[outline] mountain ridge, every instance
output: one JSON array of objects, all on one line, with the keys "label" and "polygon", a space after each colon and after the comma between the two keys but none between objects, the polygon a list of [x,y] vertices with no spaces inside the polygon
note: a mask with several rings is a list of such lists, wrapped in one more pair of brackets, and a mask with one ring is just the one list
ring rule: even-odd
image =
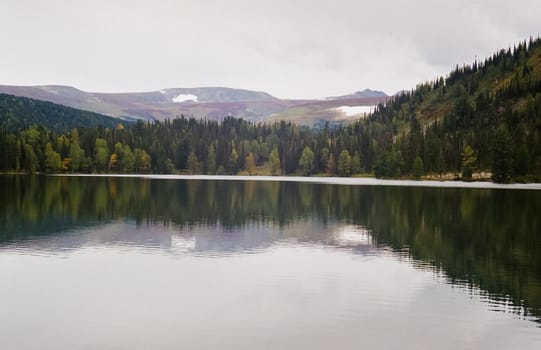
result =
[{"label": "mountain ridge", "polygon": [[344,106],[371,106],[385,100],[388,96],[383,93],[368,89],[349,95],[345,95],[338,99],[280,99],[266,92],[225,87],[166,88],[161,90],[142,92],[87,92],[71,86],[59,85],[44,85],[26,86],[0,85],[0,93],[3,93],[46,101],[126,120],[142,119],[147,120],[161,120],[174,118],[183,115],[197,118],[222,119],[227,116],[242,118],[252,121],[260,121],[273,120],[277,118],[302,124],[309,125],[324,121],[347,121],[358,117],[345,114],[336,109],[337,105],[334,101],[344,101]]},{"label": "mountain ridge", "polygon": [[354,92],[355,93],[345,95],[337,96],[326,97],[325,100],[344,100],[360,98],[386,98],[390,96],[385,93],[386,92],[381,91],[368,89],[363,89],[365,90]]}]

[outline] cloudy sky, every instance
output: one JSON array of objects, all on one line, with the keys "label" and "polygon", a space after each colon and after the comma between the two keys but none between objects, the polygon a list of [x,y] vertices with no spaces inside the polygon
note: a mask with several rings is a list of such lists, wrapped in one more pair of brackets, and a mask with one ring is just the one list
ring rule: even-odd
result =
[{"label": "cloudy sky", "polygon": [[146,91],[172,87],[223,86],[262,90],[283,98],[310,98],[349,93],[366,88],[377,89],[390,93],[414,87],[417,83],[446,73],[457,64],[468,63],[532,35],[537,37],[541,30],[541,0],[501,0],[336,0],[330,1],[308,0],[66,0],[0,0],[0,84],[67,84],[89,91]]}]

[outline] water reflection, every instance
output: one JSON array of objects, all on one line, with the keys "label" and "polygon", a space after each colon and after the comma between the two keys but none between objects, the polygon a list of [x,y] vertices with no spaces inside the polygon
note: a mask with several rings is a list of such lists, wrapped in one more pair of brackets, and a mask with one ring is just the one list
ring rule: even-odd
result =
[{"label": "water reflection", "polygon": [[367,260],[372,256],[384,256],[407,261],[419,269],[428,271],[454,285],[466,288],[494,310],[512,312],[521,317],[539,318],[541,314],[541,219],[538,214],[541,208],[541,193],[534,191],[377,187],[360,187],[278,182],[178,181],[140,179],[18,176],[0,176],[0,185],[3,192],[0,198],[0,251],[40,254],[66,254],[87,247],[125,247],[179,256],[185,254],[208,257],[268,252],[271,247],[279,248],[298,245],[320,247],[342,251]]}]

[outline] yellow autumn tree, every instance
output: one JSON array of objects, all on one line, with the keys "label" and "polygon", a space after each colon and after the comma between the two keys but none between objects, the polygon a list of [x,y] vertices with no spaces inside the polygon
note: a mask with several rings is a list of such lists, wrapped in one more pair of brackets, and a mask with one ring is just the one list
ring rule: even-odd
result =
[{"label": "yellow autumn tree", "polygon": [[117,157],[116,153],[112,153],[114,154],[111,154],[108,167],[109,171],[115,170],[118,162],[118,155]]},{"label": "yellow autumn tree", "polygon": [[245,163],[246,171],[247,171],[249,175],[254,175],[256,170],[256,163],[254,155],[250,152],[246,158]]}]

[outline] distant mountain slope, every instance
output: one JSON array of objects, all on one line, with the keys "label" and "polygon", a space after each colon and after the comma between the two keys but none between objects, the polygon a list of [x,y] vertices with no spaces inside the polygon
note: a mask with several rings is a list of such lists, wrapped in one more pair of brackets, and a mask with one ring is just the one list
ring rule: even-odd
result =
[{"label": "distant mountain slope", "polygon": [[201,87],[199,88],[177,88],[165,89],[160,91],[163,95],[168,97],[169,99],[173,100],[180,95],[192,95],[196,97],[198,102],[207,102],[211,103],[222,102],[236,102],[259,101],[274,101],[279,99],[265,92],[254,91],[241,89],[237,89],[222,87]]},{"label": "distant mountain slope", "polygon": [[263,119],[264,122],[288,121],[299,125],[314,126],[322,125],[328,122],[336,124],[340,124],[347,123],[367,117],[375,108],[375,106],[386,101],[389,97],[387,97],[339,99],[333,100],[318,100],[296,101],[296,103],[288,108],[271,115]]},{"label": "distant mountain slope", "polygon": [[221,119],[227,116],[239,117],[254,121],[283,119],[309,125],[323,121],[352,120],[351,116],[335,108],[342,106],[370,106],[383,101],[388,97],[384,93],[368,90],[327,100],[282,100],[264,92],[221,87],[173,88],[158,91],[135,93],[90,93],[67,86],[50,85],[46,86],[16,86],[0,85],[0,93],[4,93],[47,101],[123,119],[137,119],[160,120],[177,117],[181,115],[198,118]]},{"label": "distant mountain slope", "polygon": [[0,93],[4,93],[47,101],[124,119],[158,119],[173,118],[182,114],[202,118],[222,118],[228,115],[233,115],[250,119],[258,119],[271,113],[287,108],[288,104],[264,92],[219,87],[179,88],[166,89],[159,91],[135,93],[94,93],[82,91],[72,87],[52,85],[44,86],[16,86],[0,85]]},{"label": "distant mountain slope", "polygon": [[364,90],[355,92],[356,93],[346,95],[330,97],[327,97],[326,100],[347,100],[354,99],[375,98],[385,98],[389,96],[385,93],[381,91],[366,89]]},{"label": "distant mountain slope", "polygon": [[118,119],[95,113],[76,109],[56,104],[50,102],[4,94],[0,94],[0,128],[7,130],[18,130],[30,126],[34,124],[42,126],[47,129],[63,132],[78,127],[90,127],[100,125],[106,127],[114,127],[119,123]]}]

